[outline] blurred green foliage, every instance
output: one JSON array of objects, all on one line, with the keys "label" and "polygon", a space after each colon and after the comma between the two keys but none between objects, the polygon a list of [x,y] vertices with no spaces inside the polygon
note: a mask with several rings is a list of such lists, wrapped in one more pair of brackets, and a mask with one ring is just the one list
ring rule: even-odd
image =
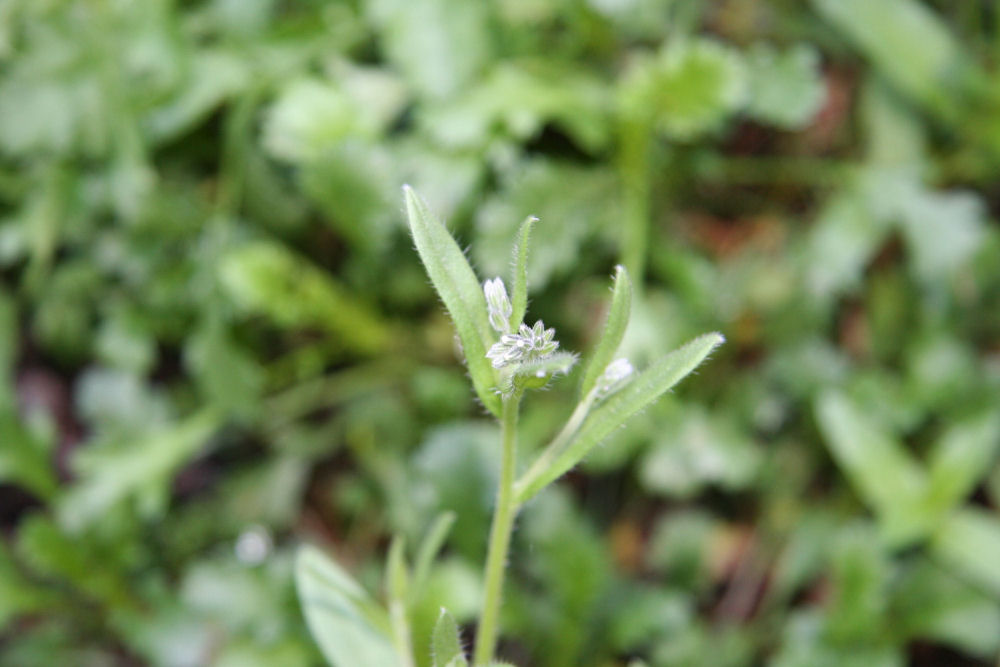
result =
[{"label": "blurred green foliage", "polygon": [[[411,182],[448,221],[484,276],[505,272],[511,240],[525,215],[539,215],[530,270],[535,314],[558,328],[566,349],[586,349],[600,329],[608,272],[621,260],[640,290],[625,347],[641,363],[704,330],[721,330],[730,341],[699,375],[602,446],[583,468],[533,502],[516,531],[501,653],[524,666],[623,665],[636,656],[654,665],[809,665],[994,664],[1000,645],[1000,189],[1000,9],[987,0],[769,0],[318,1],[4,0],[0,13],[0,665],[317,665],[322,661],[295,598],[291,553],[303,540],[319,545],[376,596],[390,533],[418,540],[442,510],[458,512],[441,561],[429,572],[414,644],[428,647],[442,605],[463,625],[475,612],[496,468],[495,431],[482,417],[455,353],[451,326],[433,297],[403,224],[400,185]],[[565,417],[557,387],[522,416],[528,443],[542,443]]]}]

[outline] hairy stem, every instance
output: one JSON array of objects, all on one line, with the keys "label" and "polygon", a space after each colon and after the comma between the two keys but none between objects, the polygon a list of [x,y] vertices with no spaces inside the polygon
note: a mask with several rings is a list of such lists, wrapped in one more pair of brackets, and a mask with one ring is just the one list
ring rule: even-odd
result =
[{"label": "hairy stem", "polygon": [[485,572],[485,586],[482,610],[480,617],[473,662],[474,666],[485,665],[493,660],[499,631],[499,616],[504,575],[514,520],[519,509],[514,497],[513,488],[516,469],[517,436],[516,431],[519,405],[521,396],[519,391],[503,400],[501,417],[502,439],[502,460],[497,499],[491,530]]}]

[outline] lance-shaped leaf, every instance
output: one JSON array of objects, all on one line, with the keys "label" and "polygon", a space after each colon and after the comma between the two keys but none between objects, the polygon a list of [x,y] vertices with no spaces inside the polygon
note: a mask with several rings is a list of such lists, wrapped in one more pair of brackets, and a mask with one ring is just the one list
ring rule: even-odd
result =
[{"label": "lance-shaped leaf", "polygon": [[963,500],[990,471],[1000,449],[1000,410],[994,409],[987,412],[952,424],[937,443],[929,459],[929,477],[927,497],[927,510],[943,515]]},{"label": "lance-shaped leaf", "polygon": [[394,601],[402,601],[407,599],[409,588],[409,574],[405,554],[405,539],[399,535],[395,535],[391,543],[387,563],[387,579],[389,598]]},{"label": "lance-shaped leaf", "polygon": [[458,626],[452,616],[446,609],[442,608],[440,615],[433,631],[432,640],[432,655],[434,667],[465,667],[467,663],[461,644]]},{"label": "lance-shaped leaf", "polygon": [[528,246],[532,229],[538,218],[530,216],[522,223],[514,249],[513,256],[512,299],[513,310],[510,319],[511,330],[517,330],[524,318],[527,306],[527,260]]},{"label": "lance-shaped leaf", "polygon": [[581,397],[586,397],[595,386],[614,356],[624,336],[628,323],[630,314],[632,290],[631,280],[624,266],[618,265],[614,278],[613,296],[603,333],[586,369],[581,385]]},{"label": "lance-shaped leaf", "polygon": [[314,547],[303,546],[296,557],[295,575],[297,591],[309,629],[328,662],[334,667],[356,667],[360,665],[383,665],[387,667],[398,667],[399,662],[390,638],[390,623],[387,615],[348,574]]},{"label": "lance-shaped leaf", "polygon": [[931,540],[930,551],[938,559],[946,563],[956,571],[995,595],[1000,595],[1000,560],[997,556],[1000,551],[1000,520],[993,513],[969,507],[955,511],[939,528]]},{"label": "lance-shaped leaf", "polygon": [[591,449],[627,420],[647,407],[694,370],[725,339],[721,334],[713,332],[701,336],[662,358],[636,377],[625,387],[588,415],[576,435],[571,439],[562,451],[557,453],[551,464],[543,469],[534,469],[517,482],[515,492],[518,503],[531,498],[547,485],[567,472],[587,455]]},{"label": "lance-shaped leaf", "polygon": [[492,366],[485,356],[495,337],[488,321],[486,301],[480,285],[464,254],[443,224],[437,219],[423,200],[408,186],[403,186],[410,228],[420,257],[435,288],[446,306],[459,335],[472,381],[479,399],[495,415],[500,415],[500,399],[493,391],[496,379]]},{"label": "lance-shaped leaf", "polygon": [[446,511],[439,514],[423,539],[417,552],[413,570],[412,585],[410,591],[410,598],[411,604],[419,600],[430,573],[434,561],[441,549],[457,517],[454,512]]},{"label": "lance-shaped leaf", "polygon": [[893,544],[899,546],[926,533],[931,518],[925,510],[927,483],[925,471],[900,442],[886,433],[868,418],[857,405],[841,393],[830,391],[820,396],[817,402],[818,423],[833,456],[856,491],[877,516],[886,539]]}]

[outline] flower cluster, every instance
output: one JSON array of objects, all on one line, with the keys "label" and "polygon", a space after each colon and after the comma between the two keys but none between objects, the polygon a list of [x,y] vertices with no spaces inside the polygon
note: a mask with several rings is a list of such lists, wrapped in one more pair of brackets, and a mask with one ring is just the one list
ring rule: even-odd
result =
[{"label": "flower cluster", "polygon": [[517,333],[502,335],[499,342],[495,343],[485,355],[490,359],[494,368],[499,369],[514,363],[543,359],[553,354],[559,346],[558,342],[554,340],[555,330],[551,328],[546,330],[543,323],[540,319],[532,328],[522,323]]}]

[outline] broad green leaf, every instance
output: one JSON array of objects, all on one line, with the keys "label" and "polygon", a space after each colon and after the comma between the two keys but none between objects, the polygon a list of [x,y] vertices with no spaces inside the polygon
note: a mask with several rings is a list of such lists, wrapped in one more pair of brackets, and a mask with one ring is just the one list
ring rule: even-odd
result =
[{"label": "broad green leaf", "polygon": [[249,312],[265,314],[282,327],[321,327],[332,335],[336,342],[349,349],[364,353],[373,353],[383,349],[388,343],[391,335],[387,326],[372,309],[357,299],[356,295],[330,275],[276,242],[257,241],[236,248],[223,255],[218,268],[221,285],[238,306]]},{"label": "broad green leaf", "polygon": [[995,462],[1000,442],[1000,413],[994,410],[954,424],[944,434],[936,445],[929,460],[929,482],[927,500],[929,511],[944,513],[963,500],[988,473]]},{"label": "broad green leaf", "polygon": [[268,112],[263,131],[263,143],[272,155],[293,162],[307,162],[322,156],[348,138],[372,138],[377,135],[379,128],[377,116],[366,113],[365,108],[342,89],[328,81],[310,78],[289,82]]},{"label": "broad green leaf", "polygon": [[895,593],[892,597],[890,612],[894,627],[903,637],[935,640],[955,646],[963,651],[986,659],[1000,650],[1000,634],[991,630],[1000,627],[1000,606],[989,592],[967,580],[958,573],[950,572],[939,564],[922,559],[914,567],[906,567],[901,577],[893,582]]},{"label": "broad green leaf", "polygon": [[390,600],[394,601],[404,601],[408,598],[410,579],[405,554],[405,538],[397,534],[393,539],[390,546],[387,564],[387,587]]},{"label": "broad green leaf", "polygon": [[309,629],[329,663],[334,667],[357,667],[361,665],[376,665],[388,667],[400,667],[390,636],[390,624],[386,612],[375,604],[367,594],[348,574],[316,548],[306,545],[301,548],[296,559],[295,574],[297,591]]},{"label": "broad green leaf", "polygon": [[928,517],[922,506],[928,484],[923,470],[898,441],[886,434],[868,419],[858,406],[841,393],[831,390],[819,396],[816,406],[819,427],[835,460],[864,502],[869,505],[879,519],[887,539],[894,543],[902,543],[919,536],[926,530]]},{"label": "broad green leaf", "polygon": [[835,642],[847,644],[871,642],[883,636],[885,629],[883,625],[888,603],[892,568],[888,554],[879,540],[873,525],[869,522],[859,522],[840,532],[831,546],[831,586],[833,594],[826,611],[826,630]]},{"label": "broad green leaf", "polygon": [[908,247],[912,270],[918,278],[929,284],[937,284],[966,267],[984,240],[987,229],[986,205],[976,193],[966,191],[942,192],[928,190],[914,183],[912,193],[901,193],[899,224]]},{"label": "broad green leaf", "polygon": [[595,386],[610,362],[611,363],[624,336],[629,320],[631,308],[632,287],[630,278],[624,266],[618,265],[615,270],[612,300],[603,332],[586,368],[580,388],[580,397],[586,397]]},{"label": "broad green leaf", "polygon": [[21,615],[42,612],[56,603],[57,594],[55,590],[41,586],[25,577],[9,552],[5,543],[0,543],[0,631],[5,630],[9,622]]},{"label": "broad green leaf", "polygon": [[127,609],[135,597],[126,573],[125,553],[109,544],[103,544],[87,535],[83,537],[66,534],[51,517],[41,513],[33,513],[19,523],[16,548],[19,559],[35,577],[67,584],[74,590],[111,608]]},{"label": "broad green leaf", "polygon": [[158,513],[163,510],[172,475],[178,468],[199,452],[219,426],[221,419],[216,411],[206,408],[177,424],[153,430],[126,448],[113,443],[105,445],[110,451],[88,452],[88,465],[84,475],[65,494],[58,503],[57,514],[60,523],[71,531],[77,531],[99,520],[117,503],[131,497],[139,501],[145,513]]},{"label": "broad green leaf", "polygon": [[529,216],[522,224],[514,247],[513,258],[512,295],[511,293],[512,313],[510,319],[511,330],[515,332],[523,320],[526,312],[528,298],[527,261],[530,237],[534,224],[539,220],[535,216]]},{"label": "broad green leaf", "polygon": [[452,665],[463,666],[467,664],[461,644],[459,629],[454,619],[446,609],[442,608],[440,615],[433,631],[432,642],[432,655],[434,667],[447,667]]},{"label": "broad green leaf", "polygon": [[655,60],[644,63],[627,81],[623,101],[626,114],[652,114],[652,120],[661,131],[676,139],[687,140],[718,128],[726,118],[744,103],[747,90],[747,78],[744,65],[738,54],[730,48],[718,42],[706,39],[672,41]]},{"label": "broad green leaf", "polygon": [[1000,552],[1000,517],[994,512],[989,512],[979,509],[965,508],[957,511],[944,521],[931,540],[931,553],[954,570],[958,574],[974,583],[987,589],[995,596],[1000,597],[1000,560],[997,556]]},{"label": "broad green leaf", "polygon": [[493,369],[485,354],[495,339],[488,321],[485,298],[481,287],[463,252],[442,223],[435,217],[426,204],[409,186],[403,186],[410,228],[418,251],[432,282],[451,316],[459,336],[470,374],[478,397],[493,414],[500,416],[500,400],[494,391],[496,381]]},{"label": "broad green leaf", "polygon": [[212,317],[189,337],[185,350],[185,363],[197,382],[203,398],[224,412],[245,416],[252,416],[259,402],[265,379],[263,369],[255,357],[234,339],[216,316]]},{"label": "broad green leaf", "polygon": [[20,485],[44,500],[50,500],[58,491],[59,485],[52,462],[52,441],[26,427],[14,413],[3,410],[0,415],[0,482]]},{"label": "broad green leaf", "polygon": [[376,26],[381,55],[390,62],[395,70],[403,73],[411,87],[424,97],[445,98],[459,91],[479,73],[490,58],[491,34],[491,12],[485,5],[457,0],[425,0],[421,2],[406,0],[371,0],[363,5],[367,17]]},{"label": "broad green leaf", "polygon": [[456,520],[455,512],[447,511],[439,514],[423,539],[417,552],[413,570],[411,593],[411,603],[415,603],[420,596],[427,582],[432,566]]},{"label": "broad green leaf", "polygon": [[819,53],[812,47],[800,44],[780,52],[769,46],[758,45],[751,49],[747,57],[750,92],[747,111],[752,116],[783,128],[798,129],[808,124],[825,100],[825,86],[821,77]]},{"label": "broad green leaf", "polygon": [[813,0],[813,4],[820,14],[851,39],[886,77],[901,90],[925,102],[936,100],[943,94],[941,85],[947,83],[946,77],[959,59],[960,55],[958,46],[945,25],[928,6],[915,0]]},{"label": "broad green leaf", "polygon": [[656,362],[589,415],[583,423],[579,431],[562,452],[558,452],[551,465],[531,476],[519,479],[514,490],[518,502],[525,502],[547,485],[560,477],[582,460],[590,450],[631,417],[642,411],[694,370],[718,346],[725,341],[720,333],[708,333],[695,339]]},{"label": "broad green leaf", "polygon": [[554,59],[535,58],[530,60],[508,61],[497,64],[480,81],[433,113],[421,116],[421,123],[436,142],[452,149],[484,148],[497,139],[525,142],[537,137],[548,126],[556,126],[584,151],[596,154],[608,144],[612,124],[608,121],[610,103],[607,87],[594,72]]},{"label": "broad green leaf", "polygon": [[235,53],[219,49],[207,49],[192,54],[188,71],[190,76],[181,90],[164,105],[153,109],[144,120],[144,129],[156,143],[167,142],[193,130],[227,99],[245,89],[252,79],[250,64]]}]

